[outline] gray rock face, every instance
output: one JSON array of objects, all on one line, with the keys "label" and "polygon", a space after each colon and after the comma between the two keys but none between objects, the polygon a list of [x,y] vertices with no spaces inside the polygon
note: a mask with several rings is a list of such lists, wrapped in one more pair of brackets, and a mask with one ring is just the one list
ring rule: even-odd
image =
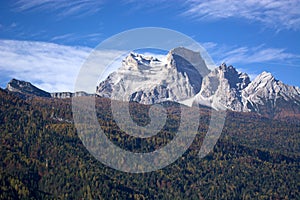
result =
[{"label": "gray rock face", "polygon": [[28,95],[32,95],[42,97],[51,97],[50,93],[47,92],[40,89],[36,87],[30,83],[28,82],[15,79],[12,79],[7,85],[6,89],[9,91],[13,92],[17,92],[21,94]]},{"label": "gray rock face", "polygon": [[[115,72],[109,75],[107,79],[100,83],[100,84],[97,88],[97,94],[103,97],[107,97],[118,100],[129,101],[136,101],[145,104],[150,104],[162,102],[168,100],[175,101],[179,101],[190,98],[199,92],[201,87],[202,78],[209,73],[209,71],[199,53],[180,47],[170,51],[167,56],[164,62],[152,57],[149,57],[133,53],[127,56],[122,62],[122,66]],[[201,74],[194,68],[196,67],[201,68]]]},{"label": "gray rock face", "polygon": [[207,106],[211,107],[217,110],[221,110],[228,109],[238,111],[243,111],[243,106],[242,102],[241,91],[251,82],[247,74],[237,72],[233,66],[226,66],[226,64],[223,64],[208,74],[203,80],[201,90],[195,97],[198,103]]},{"label": "gray rock face", "polygon": [[[168,65],[173,66],[171,67],[177,68],[178,72],[182,73],[182,74],[186,73],[189,79],[189,80],[195,91],[197,93],[200,91],[203,77],[205,77],[210,71],[207,67],[205,61],[204,61],[199,53],[190,50],[182,47],[178,47],[170,51],[167,56]],[[200,71],[200,75],[199,73],[196,69],[196,68]]]}]

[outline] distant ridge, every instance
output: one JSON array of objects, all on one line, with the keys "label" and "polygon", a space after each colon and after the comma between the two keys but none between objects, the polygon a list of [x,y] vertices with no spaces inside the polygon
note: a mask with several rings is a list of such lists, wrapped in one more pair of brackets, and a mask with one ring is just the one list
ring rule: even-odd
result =
[{"label": "distant ridge", "polygon": [[51,94],[45,91],[40,89],[33,85],[29,82],[19,80],[15,79],[12,79],[7,85],[6,89],[11,92],[15,92],[26,95],[32,95],[41,97],[45,97],[50,98],[51,96]]},{"label": "distant ridge", "polygon": [[80,92],[71,93],[73,92],[57,92],[51,93],[51,97],[56,98],[62,98],[60,99],[69,98],[75,97],[86,96],[96,96],[96,94],[90,94],[83,91],[78,91]]},{"label": "distant ridge", "polygon": [[71,92],[58,92],[50,93],[38,88],[29,82],[24,81],[15,79],[12,79],[7,85],[6,90],[8,91],[17,93],[22,95],[33,96],[49,98],[71,98],[75,96],[95,96],[95,94],[91,94],[81,91],[73,93]]}]

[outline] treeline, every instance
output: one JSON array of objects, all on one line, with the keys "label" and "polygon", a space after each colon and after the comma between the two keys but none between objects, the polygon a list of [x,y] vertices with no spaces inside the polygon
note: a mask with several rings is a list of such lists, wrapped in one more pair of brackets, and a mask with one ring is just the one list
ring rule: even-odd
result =
[{"label": "treeline", "polygon": [[[139,174],[124,173],[107,167],[92,157],[83,145],[77,134],[72,121],[71,101],[67,99],[53,99],[39,98],[23,99],[0,89],[0,138],[1,142],[0,151],[0,199],[299,199],[300,177],[300,154],[299,150],[300,128],[299,123],[282,121],[274,121],[251,114],[228,113],[222,135],[213,151],[203,159],[199,159],[198,152],[208,127],[210,109],[202,108],[201,113],[201,123],[199,127],[199,132],[189,150],[174,163],[161,170],[149,173]],[[180,111],[177,104],[164,105],[169,111],[168,123],[158,135],[144,140],[129,136],[120,130],[113,118],[109,108],[110,102],[106,99],[97,99],[97,113],[100,124],[111,141],[128,151],[148,152],[164,146],[173,138],[180,120]],[[147,117],[148,107],[132,103],[131,114],[135,121],[146,124],[150,121]]]}]

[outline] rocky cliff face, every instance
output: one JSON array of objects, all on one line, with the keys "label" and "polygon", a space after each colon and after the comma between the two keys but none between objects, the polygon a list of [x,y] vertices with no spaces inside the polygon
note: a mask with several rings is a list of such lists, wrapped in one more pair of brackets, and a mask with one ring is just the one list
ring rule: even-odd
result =
[{"label": "rocky cliff face", "polygon": [[226,66],[226,64],[223,64],[217,68],[204,77],[202,84],[201,90],[196,96],[196,101],[200,104],[208,106],[213,108],[217,110],[221,110],[228,109],[236,111],[243,111],[243,106],[241,93],[243,89],[247,87],[250,82],[250,80],[247,74],[237,72],[233,66]]}]

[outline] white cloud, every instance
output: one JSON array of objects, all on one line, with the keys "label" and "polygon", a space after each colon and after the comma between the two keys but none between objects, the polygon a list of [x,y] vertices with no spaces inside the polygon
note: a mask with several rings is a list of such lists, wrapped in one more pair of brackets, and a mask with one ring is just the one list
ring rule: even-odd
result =
[{"label": "white cloud", "polygon": [[[29,41],[4,40],[0,40],[0,57],[2,58],[0,61],[0,77],[7,79],[7,77],[28,81],[40,88],[49,92],[66,91],[74,91],[75,83],[79,75],[80,70],[83,66],[89,69],[87,74],[81,75],[79,76],[95,77],[103,79],[117,68],[121,66],[121,60],[123,57],[125,52],[116,50],[105,50],[101,49],[95,50],[87,47],[58,45],[53,43]],[[88,83],[82,83],[81,89],[90,92],[95,92],[96,85],[88,85],[89,81],[85,81]],[[119,58],[120,54],[122,58]]]},{"label": "white cloud", "polygon": [[238,0],[212,0],[208,1],[198,0],[190,0],[187,4],[187,9],[184,13],[184,15],[189,16],[196,19],[205,20],[214,20],[230,18],[242,18],[247,20],[256,22],[260,22],[270,27],[276,28],[278,30],[287,29],[291,29],[298,30],[300,27],[300,0],[273,1],[275,0],[246,0],[242,1]]},{"label": "white cloud", "polygon": [[217,44],[213,42],[203,42],[205,43],[201,43],[202,47],[206,49],[211,49],[217,46]]},{"label": "white cloud", "polygon": [[262,45],[252,47],[244,46],[231,46],[213,43],[207,43],[211,45],[207,45],[203,44],[204,48],[205,46],[208,52],[215,60],[215,64],[220,64],[224,62],[228,64],[248,64],[259,63],[270,64],[274,63],[278,64],[293,66],[293,65],[298,66],[300,61],[300,55],[295,54],[287,52],[285,48],[274,48],[266,47]]},{"label": "white cloud", "polygon": [[88,41],[97,41],[97,45],[99,43],[102,35],[102,33],[96,33],[82,34],[70,33],[66,33],[68,34],[57,35],[51,38],[50,41],[55,42],[63,41],[65,43],[77,41],[81,40]]},{"label": "white cloud", "polygon": [[27,11],[36,10],[50,12],[57,11],[59,16],[65,16],[72,15],[76,14],[76,16],[80,15],[91,14],[97,12],[101,9],[103,2],[104,4],[103,0],[96,0],[98,1],[90,0],[71,0],[73,1],[67,0],[19,0],[15,3],[15,7],[17,11]]},{"label": "white cloud", "polygon": [[11,77],[32,82],[42,89],[49,91],[69,91],[73,89],[76,76],[82,64],[88,56],[91,49],[84,47],[73,47],[60,45],[52,43],[25,41],[4,40],[0,40],[0,57],[2,58],[0,62],[0,70]]},{"label": "white cloud", "polygon": [[[261,45],[252,47],[246,46],[230,46],[222,44],[218,44],[210,42],[206,42],[208,43],[203,43],[203,45],[214,60],[216,65],[220,65],[221,63],[225,63],[228,65],[232,65],[237,68],[237,70],[241,72],[246,72],[249,76],[252,81],[264,68],[268,68],[274,66],[278,66],[283,68],[288,67],[299,67],[300,59],[300,55],[287,52],[284,48],[275,48],[265,47],[265,45]],[[261,70],[256,67],[260,67],[262,68]],[[257,66],[254,68],[252,66]]]},{"label": "white cloud", "polygon": [[67,33],[69,34],[58,35],[51,38],[51,42],[52,41],[67,40],[72,37],[73,37],[74,34],[72,33]]}]

